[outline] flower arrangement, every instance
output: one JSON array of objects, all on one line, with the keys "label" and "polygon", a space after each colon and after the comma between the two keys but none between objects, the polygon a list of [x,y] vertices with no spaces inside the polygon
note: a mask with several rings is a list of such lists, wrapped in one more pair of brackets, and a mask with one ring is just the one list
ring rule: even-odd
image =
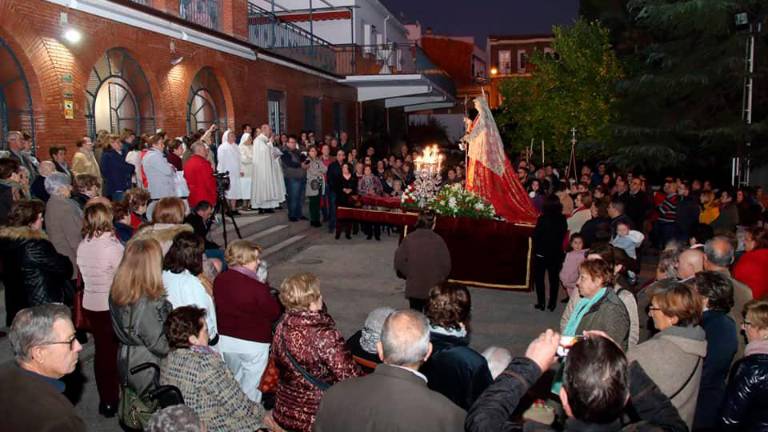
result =
[{"label": "flower arrangement", "polygon": [[[426,199],[419,193],[419,189],[411,185],[405,190],[402,196],[401,203],[403,208],[418,210],[421,209],[430,209],[440,216],[464,217],[480,219],[491,219],[495,217],[495,210],[493,206],[478,195],[466,190],[459,184],[443,186],[437,194]],[[425,205],[419,204],[425,202]]]},{"label": "flower arrangement", "polygon": [[478,219],[491,219],[495,217],[495,210],[492,204],[472,192],[466,190],[458,184],[443,187],[429,206],[436,214],[446,216],[475,218]]}]

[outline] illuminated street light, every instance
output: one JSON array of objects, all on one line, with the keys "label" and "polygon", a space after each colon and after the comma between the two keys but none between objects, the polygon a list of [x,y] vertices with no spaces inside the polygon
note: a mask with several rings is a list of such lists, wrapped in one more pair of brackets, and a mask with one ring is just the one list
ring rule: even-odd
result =
[{"label": "illuminated street light", "polygon": [[496,67],[492,67],[490,71],[491,76],[496,76],[498,73],[498,69]]},{"label": "illuminated street light", "polygon": [[68,28],[64,31],[63,35],[64,39],[71,43],[75,44],[79,42],[82,38],[82,33],[78,30],[74,28]]}]

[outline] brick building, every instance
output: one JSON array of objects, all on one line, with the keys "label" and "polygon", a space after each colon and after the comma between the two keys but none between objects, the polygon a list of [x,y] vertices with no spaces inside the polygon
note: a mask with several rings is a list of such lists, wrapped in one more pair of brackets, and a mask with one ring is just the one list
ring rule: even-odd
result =
[{"label": "brick building", "polygon": [[490,71],[490,93],[489,102],[492,108],[496,108],[501,102],[501,96],[499,92],[500,81],[509,78],[530,76],[532,70],[528,60],[535,50],[540,50],[546,52],[553,52],[552,45],[554,38],[551,34],[539,34],[535,35],[513,35],[507,36],[493,35],[488,37],[487,48]]},{"label": "brick building", "polygon": [[[363,98],[381,79],[342,65],[334,58],[331,67],[315,60],[322,47],[310,41],[311,47],[292,45],[293,50],[259,47],[258,26],[246,0],[26,0],[0,0],[0,145],[5,147],[7,131],[20,129],[32,133],[38,156],[46,160],[48,148],[55,145],[73,147],[76,140],[102,129],[118,132],[127,127],[147,134],[160,127],[173,137],[216,123],[221,127],[239,128],[244,123],[256,124],[269,122],[276,130],[295,133],[307,128],[324,134],[347,130],[353,138],[360,135],[359,127],[363,100],[386,100],[390,93]],[[423,75],[410,73],[398,96],[407,96],[409,91],[424,91],[426,79]],[[347,51],[332,54],[361,70],[362,61]],[[293,31],[289,24],[272,22],[270,27],[285,32]]]}]

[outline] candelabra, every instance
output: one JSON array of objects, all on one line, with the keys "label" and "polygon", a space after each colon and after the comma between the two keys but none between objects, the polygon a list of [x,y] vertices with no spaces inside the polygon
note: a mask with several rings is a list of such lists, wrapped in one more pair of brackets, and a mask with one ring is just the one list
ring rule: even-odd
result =
[{"label": "candelabra", "polygon": [[441,154],[437,145],[432,145],[425,148],[421,156],[417,157],[414,161],[416,179],[412,185],[419,209],[425,209],[438,193],[441,181],[441,167],[444,156]]}]

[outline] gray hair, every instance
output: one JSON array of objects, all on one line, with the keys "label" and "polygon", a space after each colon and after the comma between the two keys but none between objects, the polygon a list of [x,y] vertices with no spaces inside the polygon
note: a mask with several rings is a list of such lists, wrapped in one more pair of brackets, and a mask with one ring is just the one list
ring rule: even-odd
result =
[{"label": "gray hair", "polygon": [[52,161],[48,160],[47,160],[40,162],[39,170],[40,174],[46,177],[52,173],[56,171],[55,165]]},{"label": "gray hair", "polygon": [[188,406],[183,404],[170,406],[162,409],[153,414],[148,423],[146,430],[149,432],[200,432],[204,430],[202,422],[200,418],[194,410]]},{"label": "gray hair", "polygon": [[[715,237],[707,241],[704,246],[704,252],[709,263],[720,267],[728,267],[734,262],[734,248],[730,238],[723,236],[715,236]],[[717,242],[728,246],[724,248],[720,248],[716,247]]]},{"label": "gray hair", "polygon": [[422,313],[411,310],[401,310],[393,313],[385,320],[380,336],[383,349],[384,363],[401,366],[418,364],[422,362],[429,351],[430,335],[429,321]]},{"label": "gray hair", "polygon": [[45,304],[36,306],[23,309],[17,313],[13,320],[10,331],[9,337],[14,354],[17,361],[28,361],[31,348],[45,343],[49,341],[55,321],[62,319],[65,320],[70,320],[70,312],[69,308],[61,304]]},{"label": "gray hair", "polygon": [[44,183],[45,189],[48,194],[53,195],[59,195],[59,192],[62,187],[71,186],[71,179],[68,175],[59,172],[55,172],[46,177]]},{"label": "gray hair", "polygon": [[206,146],[204,145],[206,144],[201,141],[197,141],[191,145],[190,148],[191,152],[195,154],[197,154],[198,151],[205,148]]},{"label": "gray hair", "polygon": [[388,307],[379,307],[370,312],[367,317],[361,331],[360,344],[362,349],[371,354],[376,354],[377,350],[376,346],[380,339],[382,328],[386,319],[393,313],[395,312],[395,309]]},{"label": "gray hair", "polygon": [[665,249],[660,253],[659,257],[659,261],[657,265],[657,271],[661,271],[669,278],[678,278],[678,267],[680,251],[677,249]]}]

